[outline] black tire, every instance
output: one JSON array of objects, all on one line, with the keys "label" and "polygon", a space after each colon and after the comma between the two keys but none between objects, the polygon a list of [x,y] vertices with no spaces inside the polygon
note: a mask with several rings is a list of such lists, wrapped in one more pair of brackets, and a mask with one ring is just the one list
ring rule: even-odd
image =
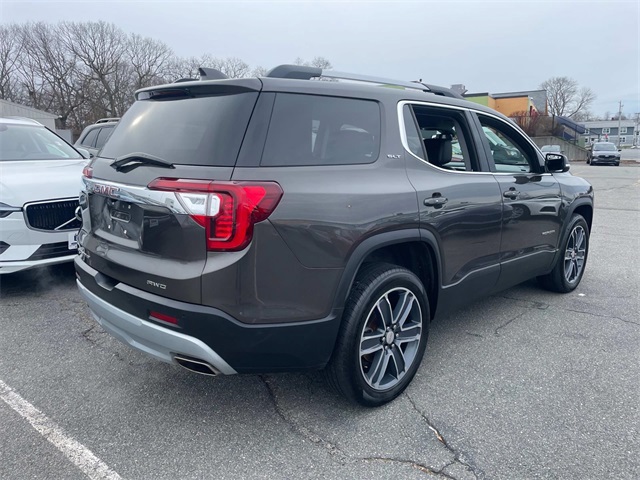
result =
[{"label": "black tire", "polygon": [[[430,317],[429,302],[423,285],[419,278],[407,269],[394,265],[378,263],[363,266],[355,281],[347,301],[333,356],[325,371],[328,382],[337,392],[352,402],[371,407],[379,406],[388,403],[402,393],[414,376],[421,362],[426,347]],[[385,297],[390,306],[389,311],[391,319],[395,317],[395,312],[411,310],[396,330],[396,334],[383,334],[390,330],[382,328],[382,338],[377,337],[381,327],[375,323],[384,323],[384,316],[377,306]],[[362,355],[365,342],[379,341],[384,346],[374,345],[376,352]],[[419,338],[400,344],[418,331],[415,321],[419,317],[420,321]],[[397,366],[404,363],[405,355],[408,360],[411,353],[412,357],[404,366],[404,371],[400,372]],[[370,383],[377,378],[380,385],[375,387]],[[399,344],[387,344],[390,338]],[[384,379],[390,387],[381,384]],[[396,308],[406,305],[411,308]],[[388,363],[383,363],[386,355]],[[372,337],[365,340],[366,334]]]},{"label": "black tire", "polygon": [[[542,287],[548,290],[560,293],[568,293],[572,291],[579,285],[585,270],[588,256],[589,244],[589,229],[586,221],[580,214],[574,214],[571,218],[563,238],[556,262],[553,269],[549,274],[537,278]],[[582,241],[584,244],[584,254],[580,253]],[[580,231],[584,235],[583,240],[580,240]]]}]

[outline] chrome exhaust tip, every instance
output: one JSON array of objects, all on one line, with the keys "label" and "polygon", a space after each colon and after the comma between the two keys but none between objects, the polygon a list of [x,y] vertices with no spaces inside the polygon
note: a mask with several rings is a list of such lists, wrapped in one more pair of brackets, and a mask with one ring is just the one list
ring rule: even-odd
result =
[{"label": "chrome exhaust tip", "polygon": [[192,372],[204,375],[211,376],[216,376],[220,374],[220,372],[207,362],[202,360],[184,356],[182,355],[174,355],[174,359],[177,364],[186,369]]}]

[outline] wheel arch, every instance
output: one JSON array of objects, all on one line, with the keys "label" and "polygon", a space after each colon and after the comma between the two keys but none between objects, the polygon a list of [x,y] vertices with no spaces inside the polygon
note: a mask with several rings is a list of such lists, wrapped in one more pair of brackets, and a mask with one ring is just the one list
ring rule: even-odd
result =
[{"label": "wheel arch", "polygon": [[395,264],[408,269],[418,276],[424,285],[430,305],[430,318],[434,317],[436,311],[440,287],[441,259],[436,238],[430,231],[417,229],[403,230],[383,233],[367,238],[354,249],[350,256],[337,289],[334,302],[334,309],[343,309],[354,282],[363,265],[374,262],[381,262]]}]

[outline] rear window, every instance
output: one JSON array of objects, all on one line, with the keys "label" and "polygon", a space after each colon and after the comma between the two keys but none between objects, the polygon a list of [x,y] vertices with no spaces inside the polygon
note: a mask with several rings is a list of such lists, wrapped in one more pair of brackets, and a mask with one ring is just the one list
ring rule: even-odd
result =
[{"label": "rear window", "polygon": [[234,166],[241,143],[258,94],[254,92],[241,93],[191,98],[138,100],[133,104],[120,121],[100,153],[101,157],[116,158],[133,153],[148,153],[175,164],[214,166]]},{"label": "rear window", "polygon": [[275,101],[261,164],[263,166],[303,166],[372,163],[378,158],[380,146],[380,108],[377,102],[366,100],[297,94],[277,94]]}]

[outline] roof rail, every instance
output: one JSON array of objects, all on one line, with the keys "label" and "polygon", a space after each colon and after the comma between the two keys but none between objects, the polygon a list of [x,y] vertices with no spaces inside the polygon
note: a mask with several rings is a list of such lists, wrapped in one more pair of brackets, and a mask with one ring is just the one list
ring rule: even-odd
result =
[{"label": "roof rail", "polygon": [[371,76],[329,70],[325,70],[315,67],[284,64],[276,67],[269,71],[266,76],[272,78],[281,78],[309,80],[312,78],[327,78],[339,80],[349,80],[388,86],[394,86],[425,91],[431,90],[424,84]]},{"label": "roof rail", "polygon": [[201,67],[197,69],[200,76],[201,80],[213,80],[226,79],[229,77],[219,70],[213,68]]},{"label": "roof rail", "polygon": [[105,123],[110,122],[116,122],[120,120],[120,117],[108,117],[106,118],[102,118],[96,121],[95,124]]}]

